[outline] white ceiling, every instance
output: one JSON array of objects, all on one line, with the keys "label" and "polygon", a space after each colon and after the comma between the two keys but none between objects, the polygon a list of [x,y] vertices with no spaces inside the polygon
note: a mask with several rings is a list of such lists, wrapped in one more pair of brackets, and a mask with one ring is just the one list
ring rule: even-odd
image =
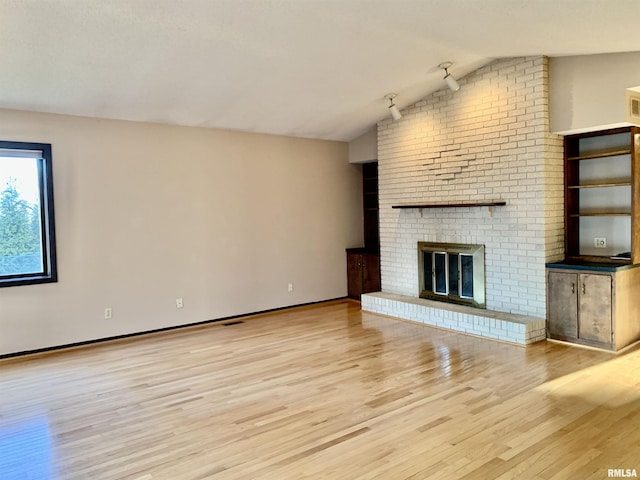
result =
[{"label": "white ceiling", "polygon": [[0,108],[6,108],[218,128],[348,141],[362,134],[387,115],[388,101],[383,98],[389,91],[398,93],[396,103],[402,108],[443,87],[439,62],[453,61],[451,71],[458,79],[494,58],[527,55],[563,56],[640,50],[640,0],[75,0],[0,0]]}]

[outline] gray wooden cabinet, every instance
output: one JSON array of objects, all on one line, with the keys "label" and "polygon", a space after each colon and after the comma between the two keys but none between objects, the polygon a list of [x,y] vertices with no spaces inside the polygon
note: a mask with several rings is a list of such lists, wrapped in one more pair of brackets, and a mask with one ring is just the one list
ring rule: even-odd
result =
[{"label": "gray wooden cabinet", "polygon": [[578,337],[577,321],[578,315],[578,307],[576,290],[577,280],[577,274],[571,273],[548,272],[548,297],[547,334],[548,338],[564,340],[576,340]]},{"label": "gray wooden cabinet", "polygon": [[547,270],[547,338],[561,340],[613,350],[618,350],[640,339],[640,308],[637,299],[640,292],[640,268],[628,267],[612,267],[588,269],[583,266],[579,269],[573,269],[568,265],[561,269],[558,264]]},{"label": "gray wooden cabinet", "polygon": [[614,294],[614,274],[589,274],[583,273],[578,275],[578,338],[586,342],[611,347],[614,341],[612,326],[612,302]]}]

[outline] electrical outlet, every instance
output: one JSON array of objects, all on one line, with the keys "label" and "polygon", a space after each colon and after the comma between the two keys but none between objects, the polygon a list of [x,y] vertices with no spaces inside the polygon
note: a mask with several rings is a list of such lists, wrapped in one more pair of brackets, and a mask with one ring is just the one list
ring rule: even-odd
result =
[{"label": "electrical outlet", "polygon": [[292,283],[288,283],[288,292],[293,292],[294,290],[294,284]]},{"label": "electrical outlet", "polygon": [[606,237],[595,237],[594,240],[594,247],[597,248],[606,248],[607,244],[606,243]]},{"label": "electrical outlet", "polygon": [[112,317],[112,308],[108,307],[104,309],[104,318],[107,319],[111,319]]},{"label": "electrical outlet", "polygon": [[183,298],[177,298],[176,301],[176,308],[180,309],[184,307],[183,300]]}]

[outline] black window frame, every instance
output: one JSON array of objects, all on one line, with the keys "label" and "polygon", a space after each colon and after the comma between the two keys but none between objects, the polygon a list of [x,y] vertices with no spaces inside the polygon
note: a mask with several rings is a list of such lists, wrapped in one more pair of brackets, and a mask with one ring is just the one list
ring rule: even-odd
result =
[{"label": "black window frame", "polygon": [[38,163],[38,175],[40,202],[40,217],[43,267],[43,271],[28,274],[0,275],[0,288],[5,287],[58,282],[57,265],[53,185],[52,151],[51,144],[43,143],[4,141],[0,141],[0,150],[9,150],[40,151],[42,155]]}]

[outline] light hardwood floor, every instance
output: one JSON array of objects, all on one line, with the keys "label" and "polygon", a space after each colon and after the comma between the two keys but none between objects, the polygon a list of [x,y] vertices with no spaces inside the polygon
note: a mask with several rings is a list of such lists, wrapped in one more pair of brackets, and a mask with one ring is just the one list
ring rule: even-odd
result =
[{"label": "light hardwood floor", "polygon": [[543,342],[526,348],[461,335],[362,312],[357,302],[345,300],[253,317],[235,325],[212,324],[111,342],[45,355],[0,361],[0,479],[125,479],[130,480],[265,479],[606,479],[609,469],[640,469],[640,350],[620,355]]}]

